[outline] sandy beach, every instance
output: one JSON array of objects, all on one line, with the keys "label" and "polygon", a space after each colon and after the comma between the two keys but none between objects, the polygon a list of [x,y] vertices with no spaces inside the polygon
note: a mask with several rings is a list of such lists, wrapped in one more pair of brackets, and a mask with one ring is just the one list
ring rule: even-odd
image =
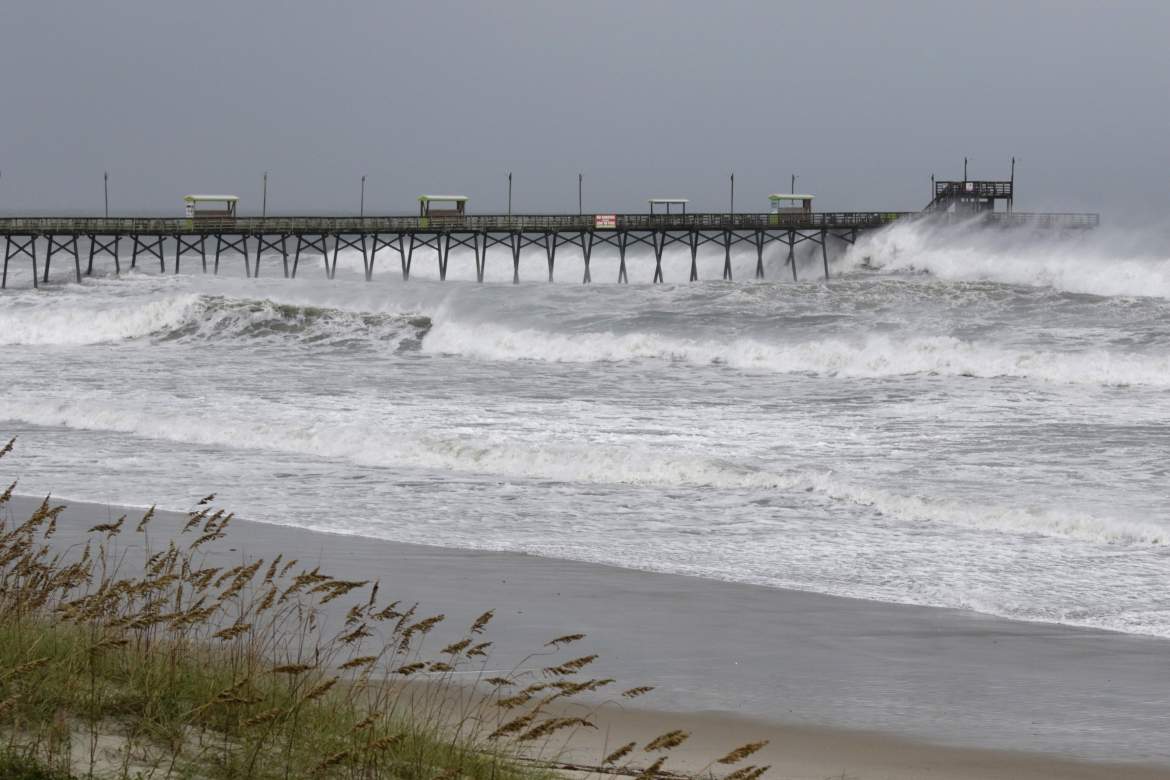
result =
[{"label": "sandy beach", "polygon": [[[772,740],[757,761],[774,764],[773,776],[799,778],[1143,778],[1170,777],[1170,752],[1164,739],[1170,702],[1170,647],[1164,641],[1091,630],[1009,621],[966,612],[894,605],[650,573],[522,555],[454,550],[319,533],[290,527],[235,521],[230,546],[209,552],[226,560],[287,554],[349,578],[380,579],[384,593],[448,616],[448,626],[463,627],[486,609],[496,609],[494,662],[506,669],[551,638],[568,633],[587,633],[583,648],[601,655],[596,674],[617,677],[622,685],[656,685],[641,709],[599,703],[598,731],[578,734],[565,756],[566,761],[595,762],[607,748],[681,727],[695,735],[675,756],[678,769],[697,769],[735,745],[759,739]],[[81,539],[89,526],[122,513],[122,509],[62,500],[70,508],[62,514],[56,543],[67,548]],[[176,532],[181,515],[164,513],[152,524],[154,545]],[[15,498],[9,510],[14,519],[28,513],[36,500]],[[141,510],[128,510],[132,523]]]}]

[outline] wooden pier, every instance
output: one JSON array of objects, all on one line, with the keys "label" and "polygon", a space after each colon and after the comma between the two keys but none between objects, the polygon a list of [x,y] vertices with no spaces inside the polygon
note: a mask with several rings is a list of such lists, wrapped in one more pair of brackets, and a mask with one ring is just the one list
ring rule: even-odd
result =
[{"label": "wooden pier", "polygon": [[[351,249],[361,252],[366,280],[372,280],[378,258],[395,254],[405,281],[420,250],[426,250],[437,262],[440,280],[446,278],[451,248],[472,249],[477,280],[483,282],[489,249],[503,250],[511,261],[514,283],[519,283],[520,252],[528,247],[542,247],[547,259],[548,281],[553,281],[559,249],[568,246],[580,251],[584,283],[591,283],[591,252],[600,245],[617,248],[619,260],[618,282],[628,283],[627,251],[640,245],[653,250],[653,283],[663,283],[662,259],[665,248],[678,243],[690,249],[690,281],[698,281],[698,250],[709,243],[723,252],[722,280],[732,280],[731,250],[742,243],[755,248],[755,278],[764,279],[764,249],[775,242],[785,246],[793,280],[797,279],[795,248],[806,241],[819,247],[826,279],[829,273],[829,246],[855,243],[859,235],[900,221],[925,219],[966,224],[973,216],[962,209],[961,188],[955,193],[957,206],[948,211],[936,202],[925,212],[861,212],[538,215],[379,216],[362,217],[100,218],[32,217],[0,218],[0,232],[5,244],[2,288],[6,286],[10,262],[31,261],[34,285],[48,282],[54,258],[72,258],[75,281],[93,272],[95,261],[110,258],[116,273],[121,271],[120,247],[129,248],[131,269],[141,260],[159,263],[160,272],[167,272],[168,258],[177,274],[184,259],[199,262],[202,272],[216,272],[228,254],[241,258],[247,276],[259,276],[261,253],[275,253],[282,258],[284,277],[296,277],[303,258],[321,258],[326,278],[334,279],[339,251]],[[1038,229],[1081,230],[1098,226],[1097,214],[1038,214],[986,211],[973,217],[999,227],[1032,226]]]}]

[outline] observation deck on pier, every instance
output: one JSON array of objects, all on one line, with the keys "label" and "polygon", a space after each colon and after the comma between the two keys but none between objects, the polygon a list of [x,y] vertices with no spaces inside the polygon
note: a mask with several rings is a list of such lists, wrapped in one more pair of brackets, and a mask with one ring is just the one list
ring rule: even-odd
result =
[{"label": "observation deck on pier", "polygon": [[[215,273],[225,255],[239,256],[247,276],[259,275],[261,253],[277,254],[282,260],[284,277],[296,277],[302,255],[321,256],[326,277],[334,279],[339,251],[350,249],[361,252],[366,280],[373,278],[377,256],[388,249],[398,256],[403,279],[409,279],[417,250],[433,249],[441,280],[446,278],[451,249],[463,247],[474,251],[477,281],[483,282],[489,248],[504,247],[512,260],[513,282],[518,283],[521,250],[534,246],[543,248],[552,282],[559,248],[567,245],[580,249],[584,284],[592,281],[590,264],[593,248],[606,245],[617,248],[620,261],[617,282],[628,282],[627,251],[641,244],[654,251],[653,282],[663,282],[662,257],[665,247],[680,243],[691,250],[690,281],[698,281],[698,249],[710,243],[723,251],[722,279],[732,279],[731,249],[741,243],[756,248],[755,278],[764,278],[764,250],[770,242],[787,246],[787,264],[796,280],[795,247],[804,242],[819,246],[826,279],[829,272],[829,250],[855,243],[859,234],[903,221],[926,219],[938,222],[968,222],[973,216],[967,210],[930,208],[922,212],[814,212],[810,210],[751,213],[583,214],[474,215],[444,212],[418,216],[329,217],[313,216],[158,218],[20,217],[0,218],[0,234],[6,243],[2,287],[7,286],[9,262],[26,258],[32,262],[34,284],[49,281],[51,261],[62,254],[73,260],[75,280],[82,281],[82,256],[87,258],[85,274],[92,274],[96,259],[111,258],[116,272],[121,272],[120,243],[124,240],[131,247],[131,268],[140,258],[158,260],[160,272],[166,272],[169,257],[177,274],[184,256],[197,256],[205,273],[211,256]],[[976,217],[991,226],[1028,226],[1044,230],[1081,230],[1098,226],[1097,214],[1034,214],[983,210]],[[37,265],[43,257],[43,276]]]}]

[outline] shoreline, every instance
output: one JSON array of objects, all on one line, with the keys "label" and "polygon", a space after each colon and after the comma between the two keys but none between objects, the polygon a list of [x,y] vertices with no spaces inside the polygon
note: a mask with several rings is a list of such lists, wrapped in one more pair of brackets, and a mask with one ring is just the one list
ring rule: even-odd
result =
[{"label": "shoreline", "polygon": [[[451,625],[464,626],[486,609],[497,609],[495,658],[521,658],[555,636],[584,632],[583,651],[601,653],[595,674],[617,677],[622,686],[657,685],[649,710],[606,711],[606,722],[617,735],[682,724],[697,732],[688,751],[708,760],[745,741],[744,734],[771,735],[775,772],[812,777],[847,772],[849,777],[1166,777],[1170,753],[1163,744],[1170,708],[1170,682],[1164,674],[1170,651],[1164,640],[1101,630],[1023,622],[954,610],[881,603],[509,553],[439,548],[235,520],[229,548],[212,555],[268,557],[279,551],[353,578],[381,579],[383,592],[447,615]],[[72,545],[92,523],[123,512],[101,504],[53,499],[70,507],[61,517],[55,544]],[[42,499],[18,495],[6,511],[17,520]],[[159,512],[154,528],[176,523],[183,515]],[[946,772],[914,773],[927,766],[946,767]],[[708,749],[712,731],[726,736]],[[143,510],[126,509],[132,520]]]},{"label": "shoreline", "polygon": [[[678,577],[723,585],[762,589],[779,593],[803,595],[900,608],[931,610],[977,619],[981,618],[1059,630],[1065,629],[1170,643],[1170,637],[1151,633],[1133,632],[1097,625],[1026,618],[981,611],[969,608],[876,599],[740,580],[736,580],[650,568],[646,568],[526,551],[452,546],[386,539],[343,530],[309,528],[295,525],[248,519],[235,521],[251,525],[348,540],[362,540],[367,542],[457,554],[472,554],[512,556],[577,565],[617,572],[630,572],[663,577]],[[71,506],[84,506],[128,512],[144,513],[149,507],[130,504],[107,504],[102,502],[58,496],[54,494],[51,500]],[[13,500],[40,501],[44,499],[25,494],[14,494]],[[158,514],[182,514],[178,509],[156,509]]]}]

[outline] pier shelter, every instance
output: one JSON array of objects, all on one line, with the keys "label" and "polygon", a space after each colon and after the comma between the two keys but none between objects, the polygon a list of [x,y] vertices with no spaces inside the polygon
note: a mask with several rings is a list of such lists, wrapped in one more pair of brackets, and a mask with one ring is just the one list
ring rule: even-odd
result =
[{"label": "pier shelter", "polygon": [[188,195],[183,198],[185,205],[185,216],[190,219],[203,220],[207,219],[224,220],[236,219],[239,197],[232,195]]},{"label": "pier shelter", "polygon": [[770,208],[770,214],[811,214],[814,196],[810,194],[800,194],[791,193],[787,194],[769,194]]},{"label": "pier shelter", "polygon": [[998,203],[1005,204],[1007,213],[1013,212],[1014,196],[1014,178],[1007,180],[983,180],[935,181],[933,198],[924,211],[935,213],[953,213],[964,216],[970,216],[995,211]]},{"label": "pier shelter", "polygon": [[[418,196],[420,217],[462,217],[465,213],[468,197],[460,195],[425,195]],[[441,204],[437,209],[434,204]]]},{"label": "pier shelter", "polygon": [[[689,200],[685,198],[650,198],[648,201],[650,210],[650,214],[661,213],[669,214],[674,213],[686,214],[686,210]],[[655,211],[657,206],[658,212]]]}]

